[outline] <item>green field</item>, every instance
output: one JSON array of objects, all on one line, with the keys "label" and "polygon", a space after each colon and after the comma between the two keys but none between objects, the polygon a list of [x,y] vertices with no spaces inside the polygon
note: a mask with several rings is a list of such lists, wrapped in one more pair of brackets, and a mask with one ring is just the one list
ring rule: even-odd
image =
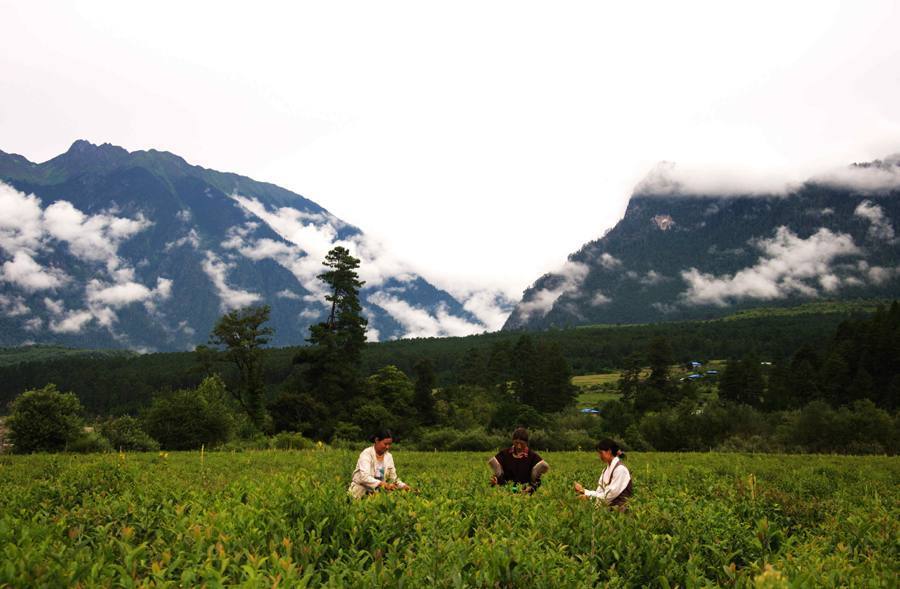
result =
[{"label": "green field", "polygon": [[135,587],[248,586],[414,587],[757,586],[897,586],[900,563],[900,459],[883,457],[788,456],[721,454],[634,454],[628,458],[636,493],[629,513],[619,514],[573,498],[572,481],[592,483],[602,470],[594,453],[546,453],[552,468],[535,497],[518,496],[487,486],[486,453],[433,453],[396,450],[394,456],[401,477],[421,490],[418,494],[384,494],[354,503],[345,494],[357,452],[332,450],[160,455],[0,456],[0,587]]}]

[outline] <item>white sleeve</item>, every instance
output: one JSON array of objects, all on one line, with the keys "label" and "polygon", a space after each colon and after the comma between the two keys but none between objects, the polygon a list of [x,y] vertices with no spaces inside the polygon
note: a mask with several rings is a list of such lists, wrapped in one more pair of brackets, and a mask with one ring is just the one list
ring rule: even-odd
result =
[{"label": "white sleeve", "polygon": [[367,448],[360,455],[352,477],[352,481],[357,484],[373,489],[379,486],[382,483],[372,475],[374,468],[372,468],[372,458]]},{"label": "white sleeve", "polygon": [[385,458],[385,478],[386,482],[394,482],[400,487],[407,487],[408,485],[399,479],[391,454],[387,454]]},{"label": "white sleeve", "polygon": [[594,498],[603,499],[604,495],[602,483],[602,473],[600,479],[598,479],[598,483],[597,490],[591,490],[585,489],[584,494],[585,496]]}]

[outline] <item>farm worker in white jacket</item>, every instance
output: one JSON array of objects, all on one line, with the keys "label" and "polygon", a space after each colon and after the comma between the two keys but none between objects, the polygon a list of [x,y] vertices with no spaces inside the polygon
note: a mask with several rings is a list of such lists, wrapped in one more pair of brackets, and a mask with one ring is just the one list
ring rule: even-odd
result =
[{"label": "farm worker in white jacket", "polygon": [[393,440],[393,433],[389,430],[382,430],[372,437],[373,445],[362,451],[357,462],[348,491],[351,496],[358,499],[376,491],[392,491],[396,489],[409,490],[409,486],[398,478],[392,456],[389,451]]},{"label": "farm worker in white jacket", "polygon": [[574,489],[579,498],[595,498],[620,511],[625,511],[628,499],[633,495],[632,482],[629,470],[622,461],[624,454],[616,442],[608,438],[600,441],[597,446],[599,457],[607,466],[601,474],[596,491],[586,490],[579,482],[575,482]]}]

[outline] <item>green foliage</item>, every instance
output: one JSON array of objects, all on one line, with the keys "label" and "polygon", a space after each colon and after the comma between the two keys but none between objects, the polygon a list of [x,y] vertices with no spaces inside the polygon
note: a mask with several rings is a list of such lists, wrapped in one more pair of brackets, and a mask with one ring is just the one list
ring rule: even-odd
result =
[{"label": "green foliage", "polygon": [[635,482],[635,497],[625,515],[574,498],[572,481],[593,485],[603,468],[593,452],[541,454],[552,466],[537,494],[525,498],[488,486],[487,451],[473,453],[393,452],[400,475],[421,492],[378,494],[358,502],[347,500],[346,486],[361,445],[350,450],[275,452],[149,454],[6,457],[0,475],[0,540],[5,556],[0,562],[0,586],[21,587],[95,586],[394,587],[773,587],[892,587],[898,570],[900,462],[895,458],[864,457],[849,461],[841,457],[630,454],[627,463]]},{"label": "green foliage", "polygon": [[16,453],[53,452],[63,450],[81,435],[83,426],[82,417],[83,409],[77,397],[72,393],[60,393],[54,384],[49,384],[42,388],[24,392],[11,403],[9,416],[5,422],[10,432],[8,437]]},{"label": "green foliage", "polygon": [[100,433],[106,438],[113,449],[125,451],[154,451],[159,449],[159,443],[148,435],[142,428],[139,420],[131,416],[122,416],[115,418],[110,418],[100,424],[98,428]]},{"label": "green foliage", "polygon": [[109,441],[104,436],[99,433],[90,431],[92,432],[83,432],[77,435],[67,446],[67,451],[71,452],[84,454],[95,453],[111,452],[113,448]]},{"label": "green foliage", "polygon": [[329,251],[323,264],[328,270],[317,277],[325,283],[329,293],[325,298],[331,305],[330,315],[324,322],[311,326],[308,341],[313,346],[297,351],[293,363],[301,367],[302,373],[300,381],[303,391],[311,394],[319,401],[327,404],[334,409],[332,413],[339,419],[348,416],[353,399],[363,393],[363,387],[360,372],[361,353],[365,345],[367,320],[363,316],[358,294],[364,283],[358,279],[359,260],[350,255],[348,249],[338,246]]},{"label": "green foliage", "polygon": [[163,449],[172,450],[197,449],[204,445],[209,447],[226,442],[231,438],[235,427],[235,417],[228,403],[228,395],[224,384],[218,376],[212,376],[205,379],[197,389],[185,389],[166,394],[162,394],[155,399],[143,418],[145,429],[151,437],[157,440]]},{"label": "green foliage", "polygon": [[[269,320],[270,308],[267,304],[259,307],[248,307],[231,311],[220,318],[216,324],[210,336],[210,344],[225,346],[224,357],[238,369],[238,384],[230,392],[257,428],[264,429],[265,424],[263,366],[262,348],[270,339],[273,329],[261,326]],[[199,356],[204,356],[202,349]]]},{"label": "green foliage", "polygon": [[284,450],[303,450],[315,447],[315,443],[301,434],[294,432],[281,432],[272,439],[272,446],[277,449]]}]

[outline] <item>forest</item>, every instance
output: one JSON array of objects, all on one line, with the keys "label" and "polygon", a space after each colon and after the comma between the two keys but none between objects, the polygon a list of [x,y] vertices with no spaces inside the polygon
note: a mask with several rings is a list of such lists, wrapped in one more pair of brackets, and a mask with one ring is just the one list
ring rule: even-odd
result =
[{"label": "forest", "polygon": [[[804,312],[750,313],[719,320],[646,325],[604,326],[533,333],[503,332],[470,337],[366,343],[366,323],[359,300],[358,260],[342,248],[334,248],[324,263],[331,315],[311,330],[306,346],[267,348],[272,333],[267,306],[236,309],[220,317],[207,342],[193,352],[134,356],[119,354],[53,355],[0,367],[9,439],[16,451],[31,451],[223,447],[242,448],[323,441],[337,446],[356,442],[387,426],[401,439],[422,449],[482,450],[501,446],[516,425],[532,428],[536,447],[552,450],[585,448],[604,435],[614,435],[628,448],[642,450],[731,450],[801,452],[896,453],[899,446],[897,403],[900,391],[900,311],[897,301],[871,309],[871,305],[814,306]],[[617,373],[614,388],[586,414],[575,407],[582,391],[571,383],[573,374]],[[676,367],[722,360],[725,370],[686,375]],[[33,424],[46,422],[54,435]]]}]

